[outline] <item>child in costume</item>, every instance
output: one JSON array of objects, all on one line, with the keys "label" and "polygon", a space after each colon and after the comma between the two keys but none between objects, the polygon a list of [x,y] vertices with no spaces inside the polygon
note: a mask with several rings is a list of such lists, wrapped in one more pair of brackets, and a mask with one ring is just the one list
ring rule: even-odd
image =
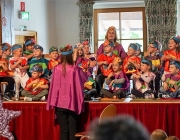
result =
[{"label": "child in costume", "polygon": [[161,75],[162,67],[161,60],[161,56],[159,52],[158,51],[160,50],[161,44],[157,41],[154,42],[149,44],[148,47],[148,55],[144,56],[144,59],[146,59],[152,62],[152,72],[156,75],[155,80],[155,88],[156,92],[155,97],[157,97],[159,91],[160,85]]},{"label": "child in costume", "polygon": [[165,81],[165,75],[169,73],[169,67],[170,63],[172,60],[176,60],[180,61],[180,38],[178,37],[172,37],[169,41],[168,47],[169,49],[163,52],[163,55],[161,59],[163,63],[164,61],[164,72],[162,77],[162,81]]},{"label": "child in costume", "polygon": [[41,75],[43,71],[42,66],[40,64],[36,64],[30,69],[32,77],[28,80],[24,89],[21,94],[23,95],[21,96],[25,96],[24,99],[24,101],[32,101],[45,100],[45,97],[48,93],[48,81],[44,78],[40,78]]},{"label": "child in costume", "polygon": [[47,103],[47,108],[48,110],[54,107],[55,107],[56,118],[57,118],[59,124],[61,129],[60,132],[60,139],[62,140],[66,140],[70,139],[71,140],[76,140],[75,136],[77,129],[77,120],[78,114],[79,114],[83,111],[84,105],[83,83],[82,83],[80,78],[79,71],[83,71],[81,69],[74,64],[73,58],[72,53],[73,55],[73,51],[72,46],[68,45],[64,47],[61,47],[61,60],[60,64],[53,69],[52,77],[50,85],[49,93]]},{"label": "child in costume", "polygon": [[115,57],[117,58],[114,58],[112,65],[113,71],[114,72],[110,73],[106,79],[106,83],[109,87],[110,90],[102,89],[101,88],[101,93],[105,95],[106,97],[113,98],[122,98],[126,96],[123,93],[123,91],[128,89],[130,84],[128,79],[126,75],[123,73],[122,68],[122,62],[120,58],[119,57]]},{"label": "child in costume", "polygon": [[137,73],[139,71],[141,59],[135,54],[138,52],[136,52],[138,48],[137,44],[133,43],[131,43],[128,48],[127,56],[128,55],[125,59],[124,58],[123,65],[124,73],[127,74],[128,78],[130,78],[133,73]]},{"label": "child in costume", "polygon": [[8,83],[5,90],[5,93],[2,95],[5,100],[11,101],[13,96],[14,96],[13,89],[14,91],[14,80],[13,78],[9,76],[7,72],[8,72],[8,62],[6,58],[2,58],[3,54],[2,48],[9,48],[10,45],[8,43],[4,43],[0,45],[0,82],[6,82]]},{"label": "child in costume", "polygon": [[152,64],[151,61],[144,59],[141,61],[141,65],[140,68],[141,72],[136,73],[132,74],[131,79],[133,79],[135,85],[135,89],[132,89],[131,93],[136,97],[141,98],[154,98],[154,90],[153,88],[152,90],[150,85],[155,78],[155,74],[152,72],[151,71]]},{"label": "child in costume", "polygon": [[48,64],[49,61],[41,56],[43,56],[43,49],[40,45],[36,44],[37,45],[34,45],[33,55],[35,56],[29,61],[29,64],[30,68],[29,71],[35,64],[40,64],[42,66],[43,70],[41,77],[48,78],[49,75]]},{"label": "child in costume", "polygon": [[100,93],[100,92],[102,88],[105,78],[113,71],[112,67],[112,63],[115,57],[118,57],[114,54],[112,53],[114,44],[113,43],[108,41],[107,39],[104,43],[104,53],[98,56],[97,61],[98,61],[98,65],[100,68],[102,73],[99,74],[96,78],[96,88],[99,95]]},{"label": "child in costume", "polygon": [[28,79],[29,79],[29,77],[27,73],[27,69],[29,68],[28,63],[28,62],[27,58],[23,57],[22,56],[22,46],[17,44],[16,44],[12,46],[12,49],[13,57],[9,59],[9,69],[14,71],[15,88],[15,100],[19,100],[20,85],[21,85],[23,89],[24,88]]},{"label": "child in costume", "polygon": [[163,84],[163,87],[160,88],[160,95],[159,93],[160,98],[180,98],[180,74],[179,76],[180,68],[180,62],[175,60],[173,61],[171,61],[170,64],[169,70],[169,74],[166,74],[165,76],[165,80]]},{"label": "child in costume", "polygon": [[51,58],[48,63],[48,67],[49,71],[53,72],[52,71],[52,70],[55,66],[59,64],[60,62],[58,51],[58,48],[53,46],[53,48],[52,46],[49,50],[50,59]]},{"label": "child in costume", "polygon": [[23,49],[26,51],[23,52],[23,56],[27,58],[28,58],[29,61],[33,58],[34,54],[33,56],[33,51],[35,43],[34,39],[32,37],[31,39],[27,39],[24,44]]}]

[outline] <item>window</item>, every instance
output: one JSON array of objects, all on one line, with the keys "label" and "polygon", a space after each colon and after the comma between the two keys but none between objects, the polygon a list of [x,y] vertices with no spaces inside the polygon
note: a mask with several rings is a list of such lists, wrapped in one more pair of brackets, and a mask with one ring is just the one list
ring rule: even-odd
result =
[{"label": "window", "polygon": [[147,30],[145,16],[145,9],[144,7],[140,7],[138,8],[130,8],[110,9],[95,9],[94,12],[94,36],[95,52],[96,52],[98,48],[104,41],[106,32],[109,27],[112,26],[116,27],[117,34],[118,38],[118,42],[120,42],[125,50],[126,52],[130,43],[138,43],[142,45],[141,51],[142,51],[146,50],[147,40]]}]

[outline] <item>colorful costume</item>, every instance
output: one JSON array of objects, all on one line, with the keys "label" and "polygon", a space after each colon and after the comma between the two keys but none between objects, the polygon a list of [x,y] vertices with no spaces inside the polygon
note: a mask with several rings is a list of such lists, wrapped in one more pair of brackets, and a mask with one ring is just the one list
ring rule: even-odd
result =
[{"label": "colorful costume", "polygon": [[[0,66],[0,77],[3,77],[8,76],[8,75],[5,70],[4,70],[2,66]],[[8,61],[4,58],[0,58],[0,63],[2,64],[6,64],[4,63],[8,64]]]},{"label": "colorful costume", "polygon": [[61,62],[60,61],[59,59],[57,60],[51,60],[53,59],[49,60],[48,65],[48,69],[51,70],[57,65]]},{"label": "colorful costume", "polygon": [[[132,57],[128,56],[124,59],[123,64],[124,67],[128,62],[128,60],[130,60],[134,62],[135,63],[139,64],[140,66],[141,60],[138,56],[136,56]],[[134,63],[130,64],[129,64],[127,69],[124,69],[124,73],[128,74],[132,74],[138,72],[138,68],[137,70],[136,67],[132,64]]]}]

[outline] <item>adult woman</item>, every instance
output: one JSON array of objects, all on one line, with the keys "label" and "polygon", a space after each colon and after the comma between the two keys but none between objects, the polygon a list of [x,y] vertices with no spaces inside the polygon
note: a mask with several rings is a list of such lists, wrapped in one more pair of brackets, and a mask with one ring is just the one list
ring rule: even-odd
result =
[{"label": "adult woman", "polygon": [[[117,40],[116,28],[114,26],[110,26],[107,31],[105,36],[105,40],[106,39],[109,41],[114,43],[113,52],[113,53],[117,55],[123,60],[126,56],[126,54],[121,44],[118,43]],[[97,54],[98,55],[99,55],[103,53],[104,53],[104,47],[102,43],[98,49]]]}]

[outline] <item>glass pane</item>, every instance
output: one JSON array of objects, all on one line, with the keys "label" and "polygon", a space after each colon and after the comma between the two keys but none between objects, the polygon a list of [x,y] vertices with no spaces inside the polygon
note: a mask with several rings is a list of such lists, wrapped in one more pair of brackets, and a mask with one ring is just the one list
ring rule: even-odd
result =
[{"label": "glass pane", "polygon": [[142,12],[121,12],[121,31],[122,31],[121,33],[122,39],[134,39],[143,38],[143,17]]},{"label": "glass pane", "polygon": [[116,13],[98,13],[98,39],[105,39],[105,35],[107,31],[107,30],[110,26],[114,26],[116,28],[118,39],[119,37],[119,33],[120,35],[119,30],[119,12],[114,12]]},{"label": "glass pane", "polygon": [[141,50],[143,53],[143,40],[121,40],[121,43],[125,51],[126,52],[127,52],[129,44],[132,43],[138,43],[142,45]]},{"label": "glass pane", "polygon": [[98,41],[98,49],[103,42],[104,44],[104,41]]}]

